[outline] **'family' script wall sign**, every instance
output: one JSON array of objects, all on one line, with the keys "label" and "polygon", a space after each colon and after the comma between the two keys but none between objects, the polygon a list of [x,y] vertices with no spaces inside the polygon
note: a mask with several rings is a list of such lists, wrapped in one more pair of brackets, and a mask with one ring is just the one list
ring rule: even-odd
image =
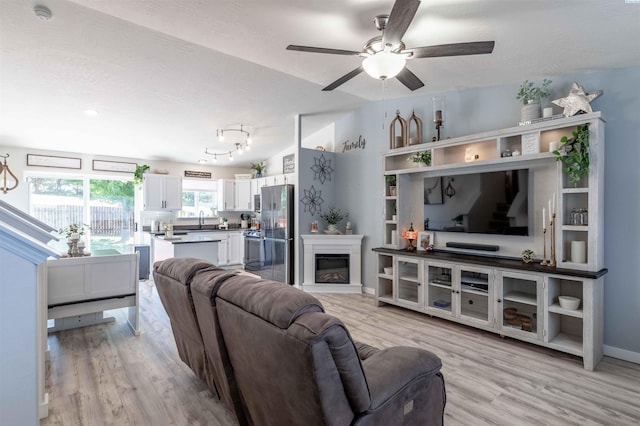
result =
[{"label": "'family' script wall sign", "polygon": [[350,151],[352,149],[365,149],[366,144],[366,140],[360,135],[357,141],[352,142],[348,140],[346,140],[343,144],[343,148],[342,152]]}]

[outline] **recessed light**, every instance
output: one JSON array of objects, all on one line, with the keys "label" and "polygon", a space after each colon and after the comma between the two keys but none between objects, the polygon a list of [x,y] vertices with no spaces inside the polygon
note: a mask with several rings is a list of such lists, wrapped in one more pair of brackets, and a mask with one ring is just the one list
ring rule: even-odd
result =
[{"label": "recessed light", "polygon": [[205,159],[200,159],[199,158],[198,163],[202,164],[206,164],[207,162],[207,160]]},{"label": "recessed light", "polygon": [[87,109],[82,113],[87,116],[94,117],[98,115],[98,112],[95,110],[91,109]]}]

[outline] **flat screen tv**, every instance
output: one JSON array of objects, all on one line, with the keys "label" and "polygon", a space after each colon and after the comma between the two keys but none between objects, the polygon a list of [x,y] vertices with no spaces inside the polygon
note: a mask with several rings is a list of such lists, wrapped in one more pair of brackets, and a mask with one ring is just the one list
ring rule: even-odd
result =
[{"label": "flat screen tv", "polygon": [[457,232],[524,236],[529,235],[529,184],[529,169],[513,170],[424,178],[424,207],[425,229],[453,232]]}]

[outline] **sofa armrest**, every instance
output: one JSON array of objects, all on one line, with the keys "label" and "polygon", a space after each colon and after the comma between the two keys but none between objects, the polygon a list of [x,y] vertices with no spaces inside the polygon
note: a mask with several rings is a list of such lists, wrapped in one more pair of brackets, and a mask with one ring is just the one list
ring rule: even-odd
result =
[{"label": "sofa armrest", "polygon": [[442,365],[441,360],[434,354],[426,350],[409,347],[392,347],[381,350],[361,362],[363,366],[371,397],[371,410],[375,410],[413,381],[428,376],[432,376],[438,373]]}]

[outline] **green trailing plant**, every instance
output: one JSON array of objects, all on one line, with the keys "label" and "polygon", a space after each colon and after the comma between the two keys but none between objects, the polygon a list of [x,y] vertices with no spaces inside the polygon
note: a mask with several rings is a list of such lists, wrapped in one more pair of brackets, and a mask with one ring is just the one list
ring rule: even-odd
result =
[{"label": "green trailing plant", "polygon": [[454,223],[458,224],[462,224],[463,220],[463,214],[459,214],[457,215],[451,219]]},{"label": "green trailing plant", "polygon": [[431,166],[431,161],[432,155],[430,150],[429,150],[422,152],[418,152],[416,153],[411,157],[408,159],[415,163],[421,163],[427,166]]},{"label": "green trailing plant", "polygon": [[337,224],[350,215],[343,212],[339,209],[334,207],[330,207],[328,212],[320,214],[320,217],[328,223],[333,225]]},{"label": "green trailing plant", "polygon": [[589,171],[590,162],[589,147],[589,129],[588,123],[577,127],[577,131],[572,131],[572,137],[563,136],[560,141],[562,145],[561,149],[552,152],[556,157],[556,161],[561,161],[568,176],[571,183],[575,186]]},{"label": "green trailing plant", "polygon": [[520,100],[523,104],[523,105],[527,105],[530,101],[536,101],[540,102],[541,100],[550,96],[550,91],[549,86],[552,81],[547,79],[544,79],[541,86],[534,86],[534,83],[526,80],[522,83],[516,97],[516,99]]},{"label": "green trailing plant", "polygon": [[150,167],[148,165],[144,164],[145,165],[136,166],[136,168],[134,172],[134,184],[138,186],[142,184],[143,180],[143,175],[145,171],[149,170]]}]

